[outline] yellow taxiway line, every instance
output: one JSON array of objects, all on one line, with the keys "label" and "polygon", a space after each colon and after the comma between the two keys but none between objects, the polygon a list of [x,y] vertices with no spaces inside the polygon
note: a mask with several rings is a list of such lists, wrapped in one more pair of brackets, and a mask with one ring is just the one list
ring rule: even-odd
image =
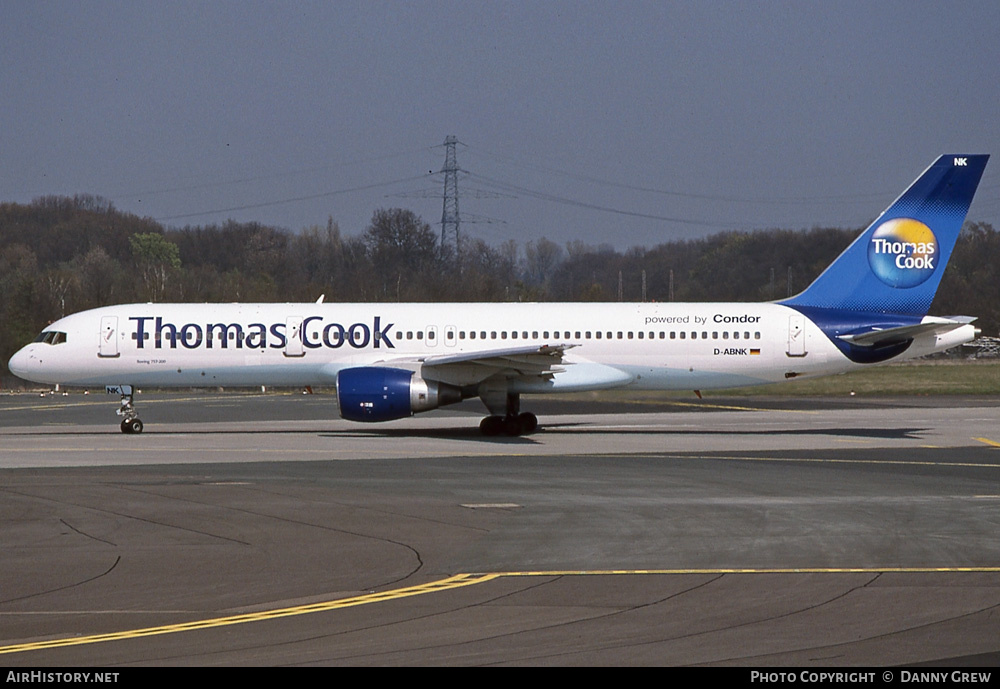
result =
[{"label": "yellow taxiway line", "polygon": [[768,568],[601,570],[519,571],[491,573],[464,573],[424,584],[311,604],[262,611],[96,635],[50,639],[42,641],[0,646],[0,655],[130,639],[256,622],[352,607],[458,588],[483,583],[504,577],[562,576],[672,575],[767,574],[798,574],[821,573],[825,574],[878,573],[1000,573],[1000,566],[992,567],[946,567]]},{"label": "yellow taxiway line", "polygon": [[0,647],[0,654],[4,654],[121,640],[248,623],[351,607],[462,587],[495,579],[499,574],[459,574],[449,578],[414,586],[317,603],[187,622],[97,635],[55,639]]}]

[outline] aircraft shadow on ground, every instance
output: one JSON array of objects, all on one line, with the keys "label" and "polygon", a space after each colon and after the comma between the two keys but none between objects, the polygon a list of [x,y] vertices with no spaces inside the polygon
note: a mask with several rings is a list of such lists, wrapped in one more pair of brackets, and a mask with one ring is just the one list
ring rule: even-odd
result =
[{"label": "aircraft shadow on ground", "polygon": [[427,438],[465,440],[505,444],[530,442],[536,444],[538,438],[547,434],[562,434],[672,436],[704,436],[709,437],[746,435],[751,436],[829,436],[887,439],[919,439],[931,429],[923,428],[853,428],[752,430],[700,429],[627,428],[619,429],[593,428],[581,423],[550,423],[543,425],[534,435],[515,437],[503,436],[485,437],[474,427],[457,427],[426,429],[380,429],[368,431],[337,431],[321,434],[326,437],[337,438]]},{"label": "aircraft shadow on ground", "polygon": [[626,435],[658,435],[677,436],[682,435],[713,436],[836,436],[887,439],[919,439],[931,429],[925,428],[807,428],[756,430],[699,429],[632,428],[617,430],[610,430],[599,428],[589,428],[584,424],[571,423],[561,424],[545,424],[543,431],[558,433],[589,434],[599,434],[616,433]]},{"label": "aircraft shadow on ground", "polygon": [[[218,435],[316,434],[322,437],[334,439],[394,438],[398,439],[417,438],[458,440],[490,443],[503,445],[518,444],[537,444],[542,436],[549,434],[648,436],[697,436],[714,437],[737,436],[830,436],[887,439],[920,439],[931,429],[923,428],[854,428],[739,430],[692,428],[593,428],[584,423],[551,423],[543,425],[535,434],[527,436],[484,436],[477,426],[401,429],[382,428],[367,430],[348,429],[342,430],[298,429],[211,429],[159,430],[150,427],[140,436],[130,436],[138,439],[144,436]],[[13,434],[21,436],[97,436],[120,435],[115,431],[103,430],[41,431]]]},{"label": "aircraft shadow on ground", "polygon": [[373,429],[369,431],[347,430],[322,433],[321,437],[338,438],[395,438],[399,439],[414,438],[440,439],[484,442],[500,444],[538,444],[537,433],[529,436],[508,436],[504,435],[490,436],[484,436],[476,425],[467,427],[448,427],[425,429]]}]

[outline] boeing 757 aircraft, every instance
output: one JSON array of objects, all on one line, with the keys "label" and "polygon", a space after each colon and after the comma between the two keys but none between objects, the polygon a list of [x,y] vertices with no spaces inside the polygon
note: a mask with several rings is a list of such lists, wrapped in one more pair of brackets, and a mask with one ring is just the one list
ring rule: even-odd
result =
[{"label": "boeing 757 aircraft", "polygon": [[960,154],[941,156],[801,294],[773,303],[674,303],[228,304],[135,304],[98,308],[59,319],[10,359],[9,369],[19,377],[41,383],[81,386],[102,385],[121,398],[122,432],[139,433],[144,428],[132,401],[135,386],[167,387],[336,384],[341,417],[352,421],[379,422],[398,419],[478,396],[491,414],[479,424],[484,435],[533,433],[537,417],[520,409],[521,395],[607,389],[694,390],[748,386],[849,371],[880,363],[925,355],[971,341],[979,333],[968,316],[932,317],[927,314],[989,156]]}]

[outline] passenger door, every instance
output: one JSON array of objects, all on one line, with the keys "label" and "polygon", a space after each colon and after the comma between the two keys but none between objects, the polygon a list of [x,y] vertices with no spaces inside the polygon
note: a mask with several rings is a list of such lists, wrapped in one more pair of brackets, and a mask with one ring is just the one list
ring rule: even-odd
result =
[{"label": "passenger door", "polygon": [[114,358],[119,357],[118,341],[119,337],[118,330],[118,318],[115,316],[103,316],[101,320],[98,356],[102,358]]},{"label": "passenger door", "polygon": [[788,357],[803,357],[807,355],[805,339],[804,317],[800,314],[794,314],[789,317],[788,342],[786,353]]},{"label": "passenger door", "polygon": [[302,337],[302,326],[303,318],[298,316],[291,316],[286,318],[286,327],[285,331],[286,337],[284,356],[289,357],[302,357],[305,353]]}]

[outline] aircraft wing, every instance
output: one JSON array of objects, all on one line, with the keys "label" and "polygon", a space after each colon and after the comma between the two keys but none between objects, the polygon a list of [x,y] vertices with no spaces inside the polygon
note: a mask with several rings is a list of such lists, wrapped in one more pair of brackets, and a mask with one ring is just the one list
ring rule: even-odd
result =
[{"label": "aircraft wing", "polygon": [[387,360],[379,363],[383,365],[396,365],[419,368],[421,376],[429,380],[436,380],[461,385],[475,384],[497,374],[513,377],[530,376],[549,377],[562,370],[564,355],[567,350],[577,346],[573,344],[547,344],[447,354],[430,355],[413,359]]},{"label": "aircraft wing", "polygon": [[885,346],[902,342],[912,339],[920,335],[936,335],[945,333],[971,323],[976,318],[964,316],[954,316],[949,318],[927,317],[919,324],[880,329],[876,329],[863,333],[840,335],[839,339],[846,341],[858,346],[871,347]]}]

